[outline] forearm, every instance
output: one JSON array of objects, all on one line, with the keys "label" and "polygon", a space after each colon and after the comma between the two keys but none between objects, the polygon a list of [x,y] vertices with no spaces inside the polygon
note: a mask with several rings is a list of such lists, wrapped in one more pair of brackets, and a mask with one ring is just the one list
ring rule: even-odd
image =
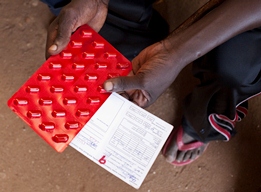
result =
[{"label": "forearm", "polygon": [[176,78],[180,72],[185,66],[236,35],[248,30],[261,26],[261,0],[253,0],[249,1],[245,0],[227,0],[189,27],[177,33],[173,32],[170,36],[165,39],[146,48],[132,61],[134,74],[133,76],[113,78],[108,80],[104,83],[105,90],[118,92],[122,91],[126,91],[133,102],[142,107],[148,106],[156,100],[171,84]]},{"label": "forearm", "polygon": [[253,0],[249,1],[245,0],[227,0],[219,6],[205,16],[197,22],[186,29],[182,31],[177,34],[173,33],[167,38],[163,42],[164,47],[173,58],[171,59],[179,64],[174,66],[178,72],[188,64],[205,54],[214,48],[218,46],[236,35],[251,29],[261,26],[261,0]]}]

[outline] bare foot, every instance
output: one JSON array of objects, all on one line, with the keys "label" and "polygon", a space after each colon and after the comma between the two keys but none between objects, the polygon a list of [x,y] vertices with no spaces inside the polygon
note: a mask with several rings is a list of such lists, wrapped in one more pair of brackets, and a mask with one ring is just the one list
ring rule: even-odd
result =
[{"label": "bare foot", "polygon": [[208,145],[208,144],[203,143],[196,140],[187,134],[183,132],[183,128],[179,126],[178,130],[173,133],[172,134],[168,140],[165,147],[163,152],[167,162],[171,163],[171,164],[180,166],[185,165],[190,163],[199,157],[205,150]]}]

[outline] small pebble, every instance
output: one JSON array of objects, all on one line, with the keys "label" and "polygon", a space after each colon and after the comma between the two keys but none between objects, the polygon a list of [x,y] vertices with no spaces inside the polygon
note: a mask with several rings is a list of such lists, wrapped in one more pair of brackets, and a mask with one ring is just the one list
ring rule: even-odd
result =
[{"label": "small pebble", "polygon": [[6,177],[6,173],[2,172],[0,172],[0,179],[5,179]]},{"label": "small pebble", "polygon": [[38,6],[39,3],[38,0],[32,0],[31,5],[34,7]]}]

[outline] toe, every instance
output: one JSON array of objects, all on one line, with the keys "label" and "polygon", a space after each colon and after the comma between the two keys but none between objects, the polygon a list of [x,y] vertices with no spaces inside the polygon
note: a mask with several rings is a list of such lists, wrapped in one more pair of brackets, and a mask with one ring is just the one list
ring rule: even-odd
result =
[{"label": "toe", "polygon": [[165,157],[167,162],[171,163],[176,160],[177,155],[178,151],[178,147],[174,144],[172,145],[168,148],[166,154],[165,152]]},{"label": "toe", "polygon": [[187,152],[188,151],[183,151],[179,152],[176,158],[177,162],[183,162],[185,156]]},{"label": "toe", "polygon": [[200,154],[200,150],[198,149],[194,149],[191,156],[191,160],[195,160]]},{"label": "toe", "polygon": [[187,161],[191,159],[192,151],[187,151],[185,155],[184,156],[183,162]]},{"label": "toe", "polygon": [[175,138],[173,137],[168,139],[170,139],[170,140],[166,147],[168,148],[164,149],[163,150],[163,154],[165,157],[167,162],[171,163],[176,160],[177,155],[178,151],[178,147],[175,141]]}]

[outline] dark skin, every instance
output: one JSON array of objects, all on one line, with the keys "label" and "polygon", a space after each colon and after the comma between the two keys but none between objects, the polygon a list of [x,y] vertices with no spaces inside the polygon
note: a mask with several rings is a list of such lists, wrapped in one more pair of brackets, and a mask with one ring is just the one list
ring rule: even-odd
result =
[{"label": "dark skin", "polygon": [[[248,30],[261,26],[261,0],[227,0],[201,19],[186,29],[179,33],[172,33],[167,38],[144,49],[132,62],[134,75],[110,79],[104,83],[104,87],[107,91],[116,92],[121,92],[125,91],[128,95],[129,99],[141,107],[146,107],[152,104],[173,82],[184,67],[216,47],[233,37]],[[51,25],[48,32],[47,49],[47,56],[57,54],[68,44],[71,33],[83,24],[87,23],[98,32],[104,23],[107,13],[107,8],[108,0],[100,1],[89,0],[88,2],[83,0],[74,0],[63,9],[61,13]],[[194,159],[204,151],[206,144],[197,149],[181,152],[179,152],[174,138],[166,154],[166,160],[169,162],[176,160],[180,162],[190,159]],[[188,143],[195,140],[184,132],[183,139],[184,143]],[[91,9],[89,5],[93,5],[96,9]]]},{"label": "dark skin", "polygon": [[109,0],[73,0],[62,9],[60,13],[51,24],[49,27],[48,32],[46,47],[46,55],[47,59],[50,55],[54,55],[59,53],[66,47],[69,42],[71,35],[76,29],[82,25],[87,24],[93,28],[97,32],[101,29],[104,24],[107,15],[108,9],[108,4]]}]

